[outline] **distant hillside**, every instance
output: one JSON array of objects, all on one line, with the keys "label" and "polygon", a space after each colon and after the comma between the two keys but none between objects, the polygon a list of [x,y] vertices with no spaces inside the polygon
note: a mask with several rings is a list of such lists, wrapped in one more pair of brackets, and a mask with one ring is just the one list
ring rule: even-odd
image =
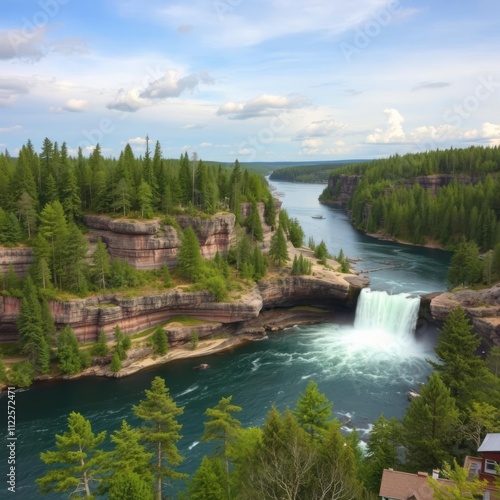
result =
[{"label": "distant hillside", "polygon": [[320,201],[346,207],[350,211],[352,220],[356,227],[369,233],[387,236],[421,245],[434,241],[445,248],[454,249],[463,238],[475,242],[482,251],[490,250],[500,243],[500,147],[475,147],[464,149],[441,150],[401,156],[396,155],[386,159],[346,166],[336,170],[329,179],[328,187],[320,197]]},{"label": "distant hillside", "polygon": [[370,160],[340,160],[336,161],[307,163],[287,163],[285,167],[280,167],[275,163],[275,168],[270,176],[270,180],[306,183],[326,183],[333,170],[353,164],[369,161]]}]

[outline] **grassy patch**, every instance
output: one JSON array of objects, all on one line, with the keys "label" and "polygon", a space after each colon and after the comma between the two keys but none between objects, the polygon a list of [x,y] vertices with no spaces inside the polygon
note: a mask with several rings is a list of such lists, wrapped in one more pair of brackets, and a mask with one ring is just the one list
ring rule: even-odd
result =
[{"label": "grassy patch", "polygon": [[171,318],[168,323],[170,323],[174,322],[182,324],[184,326],[198,326],[203,324],[210,323],[210,321],[209,321],[187,316],[176,316],[172,318]]}]

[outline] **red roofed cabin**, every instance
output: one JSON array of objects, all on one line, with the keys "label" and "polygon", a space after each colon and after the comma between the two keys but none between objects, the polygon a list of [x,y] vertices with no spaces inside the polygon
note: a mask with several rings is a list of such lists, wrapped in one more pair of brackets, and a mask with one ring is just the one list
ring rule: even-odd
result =
[{"label": "red roofed cabin", "polygon": [[498,493],[494,493],[493,483],[495,479],[500,479],[496,469],[497,465],[500,465],[500,433],[491,433],[487,435],[478,449],[478,453],[482,461],[482,465],[479,471],[479,475],[480,479],[486,479],[491,486],[490,492],[487,491],[484,497],[487,500],[497,498],[499,498]]},{"label": "red roofed cabin", "polygon": [[[427,485],[427,473],[421,471],[417,474],[395,471],[392,469],[384,469],[379,494],[382,500],[434,500],[432,489]],[[455,483],[445,479],[437,479],[440,483],[452,485]]]}]

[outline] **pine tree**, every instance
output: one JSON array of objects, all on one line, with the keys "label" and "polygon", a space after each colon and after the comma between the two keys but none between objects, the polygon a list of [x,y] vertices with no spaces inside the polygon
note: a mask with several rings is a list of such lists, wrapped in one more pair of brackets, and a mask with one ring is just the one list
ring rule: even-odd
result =
[{"label": "pine tree", "polygon": [[36,230],[37,216],[36,209],[34,201],[32,197],[25,191],[24,191],[18,201],[18,213],[24,227],[27,233],[28,239],[31,239],[32,233]]},{"label": "pine tree", "polygon": [[94,253],[93,258],[94,272],[100,289],[105,289],[107,285],[107,281],[110,271],[110,258],[109,254],[105,245],[99,237]]},{"label": "pine tree", "polygon": [[298,400],[294,414],[300,426],[302,427],[310,434],[311,438],[315,438],[329,427],[330,423],[332,403],[327,399],[325,395],[320,392],[315,381],[311,380],[307,386],[305,391]]},{"label": "pine tree", "polygon": [[198,239],[192,228],[188,227],[184,232],[181,246],[179,250],[177,261],[177,267],[180,274],[184,277],[194,282],[195,282],[199,279],[201,272],[203,263]]},{"label": "pine tree", "polygon": [[153,194],[150,185],[142,179],[138,191],[138,198],[139,204],[141,211],[141,218],[151,218],[153,215]]},{"label": "pine tree", "polygon": [[263,241],[263,230],[257,205],[255,201],[253,201],[251,211],[245,222],[245,224],[248,228],[250,232],[252,239],[256,241]]},{"label": "pine tree", "polygon": [[227,498],[224,483],[226,481],[224,465],[221,459],[217,457],[210,458],[204,455],[200,466],[194,474],[188,487],[189,495],[190,500],[222,500]]},{"label": "pine tree", "polygon": [[271,243],[269,251],[269,256],[278,267],[282,267],[289,258],[288,253],[286,239],[283,231],[280,225],[275,233],[271,239]]},{"label": "pine tree", "polygon": [[96,458],[97,448],[104,441],[106,432],[104,431],[96,435],[92,432],[91,423],[79,413],[72,412],[68,418],[68,431],[61,435],[56,435],[56,445],[57,451],[50,451],[42,452],[40,456],[42,461],[48,465],[61,465],[61,467],[52,469],[36,481],[40,488],[40,492],[44,494],[49,492],[62,493],[72,490],[79,492],[82,488],[86,498],[93,498],[91,491],[91,482],[97,478],[101,472]]},{"label": "pine tree", "polygon": [[218,404],[213,408],[209,408],[204,412],[208,419],[205,423],[205,431],[202,437],[202,441],[214,441],[218,443],[216,449],[216,455],[224,461],[225,467],[225,477],[226,489],[228,498],[231,498],[229,478],[229,469],[228,448],[230,444],[237,436],[241,428],[240,422],[232,414],[240,412],[242,408],[231,403],[232,395],[226,398],[222,397]]},{"label": "pine tree", "polygon": [[27,355],[29,360],[36,366],[39,354],[40,342],[43,336],[42,323],[42,313],[37,291],[29,275],[25,281],[23,289],[23,295],[21,302],[17,323],[21,348],[22,352]]},{"label": "pine tree", "polygon": [[474,391],[476,387],[486,380],[486,366],[482,359],[475,353],[480,344],[480,338],[473,332],[473,328],[464,311],[461,307],[457,307],[449,313],[442,328],[435,347],[435,352],[439,362],[429,362],[435,371],[439,373],[444,384],[450,389],[452,397],[456,398],[460,408],[464,408],[475,398]]},{"label": "pine tree", "polygon": [[429,378],[428,383],[422,388],[421,396],[412,400],[402,421],[403,429],[402,438],[407,451],[406,458],[406,466],[413,471],[429,470],[445,460],[449,460],[452,447],[456,433],[459,413],[456,407],[454,398],[451,397],[450,392],[443,382],[439,374],[435,373]]},{"label": "pine tree", "polygon": [[59,367],[62,372],[68,374],[77,374],[81,369],[81,360],[79,350],[78,341],[72,328],[68,325],[66,325],[59,334],[57,342],[57,354],[59,361]]},{"label": "pine tree", "polygon": [[91,350],[91,354],[95,356],[107,356],[109,352],[109,348],[107,344],[107,338],[105,333],[103,329],[100,329],[98,335],[98,339],[96,343],[92,346]]},{"label": "pine tree", "polygon": [[157,354],[161,356],[165,355],[168,351],[168,340],[167,335],[163,327],[159,325],[155,330],[152,336],[153,350],[153,354]]},{"label": "pine tree", "polygon": [[110,370],[115,373],[120,371],[122,367],[121,361],[119,353],[115,351],[112,357],[112,358],[110,366]]},{"label": "pine tree", "polygon": [[153,468],[156,484],[156,492],[158,500],[162,499],[163,484],[165,479],[182,479],[187,476],[176,471],[171,467],[180,464],[184,459],[179,453],[176,444],[181,438],[180,432],[182,425],[178,423],[177,418],[184,413],[184,409],[177,406],[171,397],[163,379],[155,376],[150,390],[146,390],[146,399],[141,401],[137,406],[133,406],[133,410],[136,417],[144,421],[141,431],[141,439],[154,453],[154,464]]},{"label": "pine tree", "polygon": [[267,225],[274,229],[276,222],[276,210],[273,197],[270,193],[266,199],[265,204],[264,215],[264,219]]},{"label": "pine tree", "polygon": [[447,279],[450,289],[460,284],[464,287],[469,284],[477,283],[481,277],[482,266],[477,245],[473,242],[468,242],[463,240],[458,246],[454,253],[451,261]]}]

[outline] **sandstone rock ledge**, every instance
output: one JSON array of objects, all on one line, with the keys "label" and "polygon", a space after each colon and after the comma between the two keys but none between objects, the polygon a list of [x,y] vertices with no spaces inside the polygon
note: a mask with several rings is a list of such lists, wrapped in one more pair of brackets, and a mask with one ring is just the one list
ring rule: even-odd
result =
[{"label": "sandstone rock ledge", "polygon": [[477,291],[467,289],[430,295],[430,311],[433,319],[438,322],[443,322],[450,311],[459,305],[466,311],[473,324],[475,330],[481,337],[486,342],[491,345],[500,345],[500,284],[497,284],[491,288]]},{"label": "sandstone rock ledge", "polygon": [[[175,316],[189,316],[221,325],[210,330],[211,334],[231,324],[237,330],[246,322],[258,317],[262,311],[299,305],[317,306],[330,308],[354,306],[357,296],[362,288],[368,285],[368,280],[354,276],[325,271],[323,276],[314,277],[308,276],[295,277],[287,275],[264,280],[236,300],[218,303],[208,291],[185,292],[177,288],[153,295],[125,298],[112,294],[101,295],[85,299],[78,299],[67,301],[52,301],[50,305],[56,326],[61,327],[67,324],[71,325],[79,340],[86,343],[96,341],[99,330],[103,330],[111,340],[114,327],[118,324],[125,333],[132,334],[142,331],[161,323],[165,323]],[[20,301],[12,297],[0,297],[0,341],[15,341],[17,337],[16,323],[19,310]],[[182,339],[182,333],[173,331],[170,336],[173,343]]]}]

